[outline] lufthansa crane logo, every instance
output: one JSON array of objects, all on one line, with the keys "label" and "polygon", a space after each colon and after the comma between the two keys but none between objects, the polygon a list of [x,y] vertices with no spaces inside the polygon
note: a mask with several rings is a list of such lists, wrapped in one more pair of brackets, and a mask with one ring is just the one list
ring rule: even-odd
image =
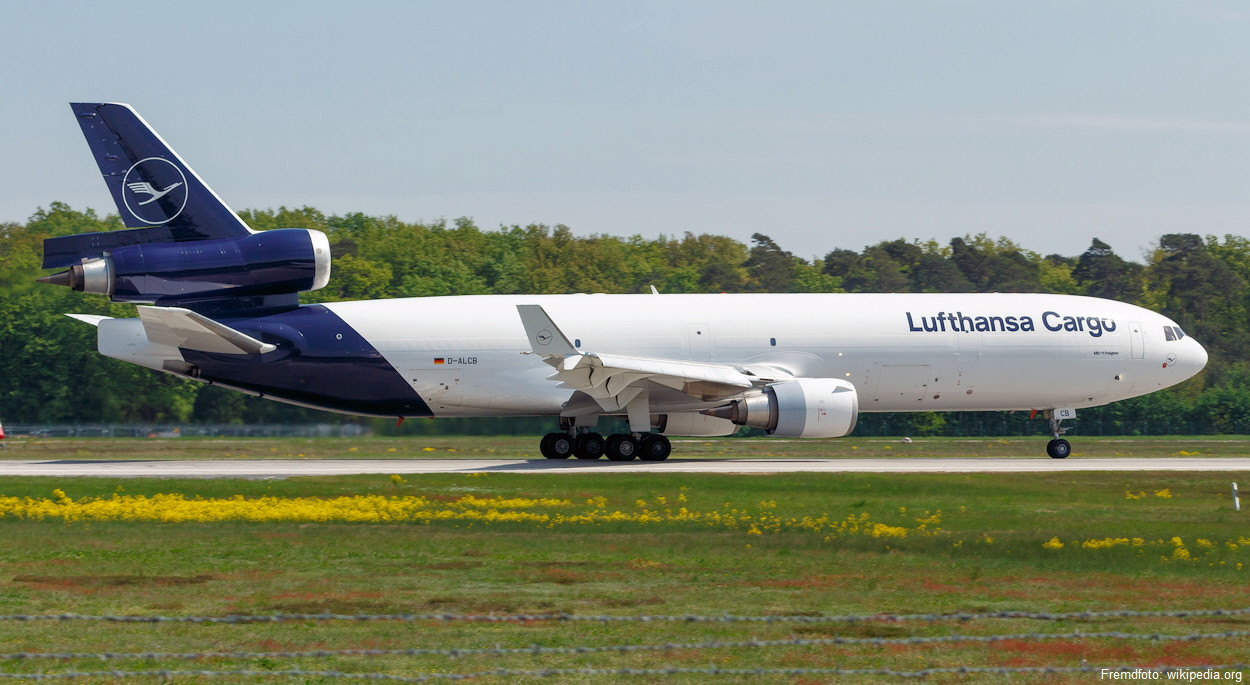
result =
[{"label": "lufthansa crane logo", "polygon": [[122,195],[127,210],[141,222],[154,225],[164,224],[176,218],[185,208],[188,196],[185,175],[177,165],[161,157],[149,157],[131,165],[122,182]]},{"label": "lufthansa crane logo", "polygon": [[536,334],[535,338],[538,344],[545,346],[551,343],[553,338],[553,334],[550,330],[545,328]]},{"label": "lufthansa crane logo", "polygon": [[154,188],[150,182],[141,182],[128,184],[127,186],[133,193],[150,195],[149,199],[138,203],[141,207],[159,199],[173,190],[183,185],[180,181],[168,187],[161,189]]}]

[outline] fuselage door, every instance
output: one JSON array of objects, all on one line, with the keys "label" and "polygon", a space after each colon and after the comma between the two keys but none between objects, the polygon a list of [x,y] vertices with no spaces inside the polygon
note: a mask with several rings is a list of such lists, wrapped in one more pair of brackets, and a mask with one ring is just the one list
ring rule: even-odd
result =
[{"label": "fuselage door", "polygon": [[1131,347],[1131,357],[1134,359],[1144,359],[1144,337],[1141,324],[1138,322],[1128,322]]}]

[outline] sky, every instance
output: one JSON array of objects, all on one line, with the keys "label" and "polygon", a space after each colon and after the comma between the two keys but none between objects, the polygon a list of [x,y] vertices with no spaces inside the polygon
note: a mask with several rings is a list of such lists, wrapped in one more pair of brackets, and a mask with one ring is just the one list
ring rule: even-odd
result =
[{"label": "sky", "polygon": [[686,232],[728,235],[747,244],[759,232],[805,260],[895,239],[928,241],[985,233],[1039,253],[1079,256],[1097,236],[1124,258],[1142,262],[1163,233],[1250,234],[1250,10],[1244,3],[1185,0],[754,2],[574,2],[182,1],[99,3],[48,0],[0,6],[0,120],[9,156],[0,171],[0,221],[22,222],[55,200],[105,213],[116,212],[67,102],[129,102],[234,210],[311,206],[329,214],[355,212],[421,222],[469,216],[482,229],[536,223],[568,225],[576,235],[680,236]]}]

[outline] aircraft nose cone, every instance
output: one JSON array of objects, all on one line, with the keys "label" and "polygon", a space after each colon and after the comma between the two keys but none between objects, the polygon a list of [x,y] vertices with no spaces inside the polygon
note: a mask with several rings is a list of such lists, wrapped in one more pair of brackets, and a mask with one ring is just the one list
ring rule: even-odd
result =
[{"label": "aircraft nose cone", "polygon": [[1184,375],[1184,378],[1189,378],[1200,372],[1208,362],[1208,353],[1202,345],[1192,338],[1186,338],[1184,347],[1174,363],[1176,370]]}]

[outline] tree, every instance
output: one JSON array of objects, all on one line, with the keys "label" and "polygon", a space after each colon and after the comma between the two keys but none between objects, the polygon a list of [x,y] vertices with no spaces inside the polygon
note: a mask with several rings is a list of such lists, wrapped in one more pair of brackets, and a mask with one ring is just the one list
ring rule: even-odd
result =
[{"label": "tree", "polygon": [[841,249],[828,253],[823,261],[825,273],[840,278],[843,286],[849,292],[969,292],[975,289],[955,263],[934,244],[926,245],[898,239],[865,247],[862,253]]},{"label": "tree", "polygon": [[1072,275],[1087,295],[1125,301],[1136,301],[1141,295],[1143,266],[1128,262],[1117,256],[1109,245],[1095,237],[1090,246],[1078,259]]},{"label": "tree", "polygon": [[797,265],[791,287],[791,292],[816,293],[828,293],[845,292],[841,284],[841,279],[824,272],[822,263],[818,260],[813,264],[802,263]]},{"label": "tree", "polygon": [[1036,256],[1024,252],[1009,240],[1003,239],[992,241],[983,233],[969,239],[955,238],[951,240],[952,259],[971,284],[980,292],[1037,292],[1042,290]]},{"label": "tree", "polygon": [[[907,274],[907,262],[901,262],[886,248],[887,244],[865,248],[862,261],[862,273],[865,277],[864,292],[908,292],[912,289]],[[895,254],[903,255],[901,251],[894,250]]]},{"label": "tree", "polygon": [[332,266],[331,281],[326,290],[330,292],[336,300],[352,300],[384,298],[391,295],[391,285],[393,274],[391,264],[379,262],[353,255],[345,255]]},{"label": "tree", "polygon": [[843,288],[848,292],[906,292],[910,290],[910,285],[903,266],[894,259],[886,248],[887,242],[878,245],[865,247],[862,254],[843,249],[834,250],[826,255],[823,261],[824,273],[840,280]]},{"label": "tree", "polygon": [[789,291],[795,275],[796,259],[792,253],[783,250],[769,237],[760,233],[754,233],[751,239],[754,244],[744,265],[755,285],[754,289],[761,292],[785,293]]},{"label": "tree", "polygon": [[911,270],[912,291],[919,292],[949,293],[966,292],[973,292],[975,287],[952,260],[937,254],[926,252],[920,255],[918,260]]},{"label": "tree", "polygon": [[1246,310],[1247,282],[1213,254],[1201,238],[1194,234],[1168,234],[1161,237],[1158,248],[1153,257],[1155,262],[1150,272],[1150,289],[1161,297],[1164,311],[1189,333],[1208,343],[1211,353],[1232,358],[1244,358],[1248,352]]}]

